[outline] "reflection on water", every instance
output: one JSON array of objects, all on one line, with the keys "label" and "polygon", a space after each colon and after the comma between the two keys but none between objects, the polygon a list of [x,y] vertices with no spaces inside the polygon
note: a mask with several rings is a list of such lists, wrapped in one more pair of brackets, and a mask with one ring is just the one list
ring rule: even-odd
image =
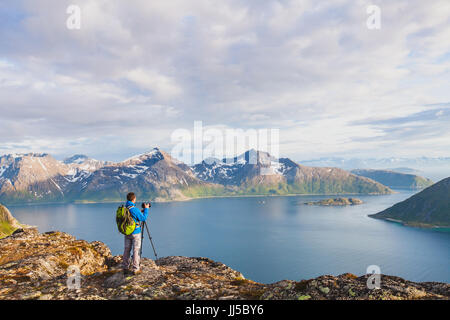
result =
[{"label": "reflection on water", "polygon": [[[450,256],[450,233],[406,227],[394,223],[368,218],[367,214],[376,213],[414,194],[409,191],[401,191],[397,194],[381,196],[358,196],[364,201],[363,205],[343,207],[302,206],[303,202],[328,198],[323,196],[265,197],[202,199],[184,202],[156,203],[152,206],[149,227],[159,256],[177,255],[190,256],[204,256],[224,263],[241,272],[248,278],[262,282],[272,282],[284,279],[296,280],[310,278],[325,274],[338,274],[349,272],[359,275],[365,273],[367,266],[374,264],[380,266],[382,273],[400,276],[412,281],[441,281],[450,282],[449,266]],[[115,224],[115,212],[117,204],[56,205],[11,207],[13,214],[24,223],[38,226],[40,231],[59,230],[70,233],[81,239],[103,241],[109,246],[114,254],[122,254],[123,238],[117,231]],[[144,256],[153,257],[153,253],[147,237],[144,241]]]}]

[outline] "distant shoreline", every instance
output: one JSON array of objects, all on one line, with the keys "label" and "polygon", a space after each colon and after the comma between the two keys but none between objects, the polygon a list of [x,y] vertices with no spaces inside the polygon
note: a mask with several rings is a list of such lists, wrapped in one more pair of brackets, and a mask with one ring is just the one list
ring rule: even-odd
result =
[{"label": "distant shoreline", "polygon": [[[348,195],[371,196],[382,196],[395,194],[400,192],[393,190],[393,193],[388,194],[376,193],[335,193],[319,194],[315,193],[307,194],[285,194],[281,195],[277,194],[257,195],[235,195],[213,196],[203,196],[191,198],[179,199],[155,200],[150,200],[151,202],[158,203],[181,202],[203,199],[226,198],[243,198],[266,197],[283,197],[306,196],[343,196]],[[43,202],[17,203],[13,204],[3,203],[9,207],[36,206],[45,205],[70,204],[93,204],[116,203],[121,203],[126,200],[101,200],[97,201],[81,200],[76,200],[74,201],[67,201]],[[141,199],[142,202],[146,199]]]},{"label": "distant shoreline", "polygon": [[403,226],[416,228],[423,229],[435,229],[443,231],[450,232],[450,226],[441,226],[423,223],[406,222],[402,220],[390,218],[380,217],[376,217],[373,215],[367,215],[371,218],[379,220],[383,220],[389,222],[399,224]]}]

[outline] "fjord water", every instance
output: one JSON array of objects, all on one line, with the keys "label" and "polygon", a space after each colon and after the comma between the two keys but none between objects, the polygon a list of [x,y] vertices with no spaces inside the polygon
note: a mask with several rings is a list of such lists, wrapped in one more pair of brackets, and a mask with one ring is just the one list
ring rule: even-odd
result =
[{"label": "fjord water", "polygon": [[[243,273],[245,277],[259,282],[268,283],[285,279],[300,280],[327,274],[337,275],[348,272],[360,275],[365,274],[368,265],[378,265],[383,274],[399,276],[412,281],[431,281],[450,282],[450,233],[433,230],[407,227],[394,223],[370,218],[366,215],[378,212],[413,195],[412,191],[397,190],[397,194],[378,196],[357,196],[364,201],[364,205],[341,207],[323,207],[302,205],[307,201],[315,201],[330,197],[326,196],[257,197],[201,199],[183,202],[154,203],[151,209],[149,227],[159,257],[174,255],[207,257],[222,262]],[[105,242],[111,249],[113,254],[123,254],[123,236],[118,233],[115,223],[115,211],[118,204],[55,204],[51,205],[21,206],[10,208],[20,222],[37,226],[41,232],[56,230],[67,232],[81,239]],[[154,258],[147,235],[144,240],[144,256]]]}]

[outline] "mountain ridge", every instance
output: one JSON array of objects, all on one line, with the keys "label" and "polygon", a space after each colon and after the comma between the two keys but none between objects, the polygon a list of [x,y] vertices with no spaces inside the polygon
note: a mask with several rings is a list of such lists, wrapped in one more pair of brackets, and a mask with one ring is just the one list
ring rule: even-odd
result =
[{"label": "mountain ridge", "polygon": [[393,206],[375,214],[369,215],[369,217],[399,222],[405,225],[423,227],[435,227],[450,228],[450,176],[438,182],[416,194],[405,200],[394,205]]},{"label": "mountain ridge", "polygon": [[431,186],[433,183],[433,181],[427,178],[422,177],[418,175],[406,173],[397,172],[393,170],[371,169],[355,169],[349,171],[352,173],[361,176],[367,177],[378,182],[382,183],[390,188],[409,189],[422,189]]},{"label": "mountain ridge", "polygon": [[221,184],[233,188],[238,188],[248,194],[272,194],[276,195],[297,194],[310,194],[314,193],[325,194],[348,193],[391,193],[390,189],[370,179],[363,177],[359,177],[339,168],[316,168],[304,166],[296,163],[288,158],[275,159],[266,152],[251,150],[236,158],[236,162],[221,160],[216,160],[210,163],[204,161],[192,167],[197,176],[206,181]]},{"label": "mountain ridge", "polygon": [[0,156],[0,201],[10,204],[23,203],[33,203],[85,201],[93,202],[116,201],[121,200],[124,194],[131,190],[135,191],[140,198],[159,201],[176,200],[187,200],[192,198],[222,196],[267,195],[308,194],[314,193],[325,194],[353,193],[382,194],[393,192],[388,188],[368,178],[357,176],[339,168],[313,168],[300,165],[287,158],[276,159],[265,152],[250,150],[232,159],[215,160],[209,164],[204,161],[191,167],[178,160],[159,148],[154,148],[148,152],[128,158],[120,162],[109,162],[92,159],[84,155],[77,155],[59,161],[47,154],[32,153]]}]

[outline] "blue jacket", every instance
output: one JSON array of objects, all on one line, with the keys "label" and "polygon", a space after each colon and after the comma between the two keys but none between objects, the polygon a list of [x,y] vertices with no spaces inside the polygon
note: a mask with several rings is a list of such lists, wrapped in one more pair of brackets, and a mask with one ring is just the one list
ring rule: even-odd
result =
[{"label": "blue jacket", "polygon": [[143,214],[140,209],[135,206],[135,203],[131,202],[132,201],[127,201],[125,206],[128,207],[133,207],[129,209],[132,217],[135,221],[137,223],[139,223],[139,227],[136,227],[135,231],[131,234],[137,234],[141,232],[141,226],[140,228],[141,223],[147,219],[149,213],[149,209],[145,208]]}]

